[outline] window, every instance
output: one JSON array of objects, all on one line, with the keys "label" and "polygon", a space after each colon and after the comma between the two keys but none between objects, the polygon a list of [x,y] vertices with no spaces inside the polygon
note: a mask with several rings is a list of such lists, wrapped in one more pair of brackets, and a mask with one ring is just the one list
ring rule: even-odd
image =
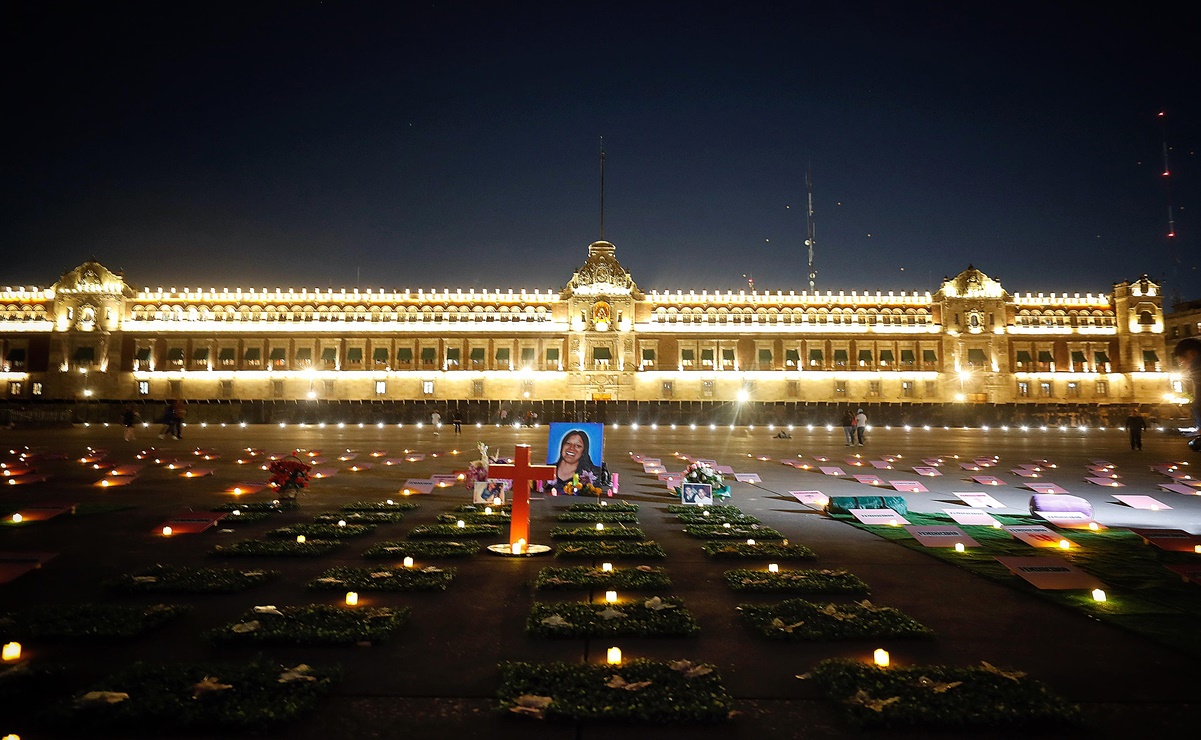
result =
[{"label": "window", "polygon": [[386,394],[387,388],[387,382],[384,380],[375,380],[375,394],[381,396]]},{"label": "window", "polygon": [[610,347],[593,347],[592,354],[593,363],[598,366],[607,367],[612,359]]},{"label": "window", "polygon": [[907,367],[913,367],[915,363],[915,355],[913,350],[901,350],[901,365]]},{"label": "window", "polygon": [[560,350],[556,347],[546,349],[546,364],[549,366],[557,367],[560,359]]},{"label": "window", "polygon": [[347,365],[361,365],[363,361],[363,347],[352,347],[347,350],[346,357],[346,361]]},{"label": "window", "polygon": [[936,381],[925,381],[925,396],[931,398],[936,395]]},{"label": "window", "polygon": [[933,365],[938,363],[938,360],[936,351],[931,349],[922,349],[923,364],[928,365]]},{"label": "window", "polygon": [[473,397],[479,398],[484,396],[484,380],[480,379],[476,379],[472,381],[472,393]]},{"label": "window", "polygon": [[969,348],[968,353],[968,365],[972,367],[984,367],[989,363],[985,352],[983,349],[975,348]]},{"label": "window", "polygon": [[233,397],[233,381],[229,379],[220,380],[220,388],[219,386],[220,397],[228,399]]},{"label": "window", "polygon": [[886,367],[895,365],[893,350],[884,349],[880,351],[880,365]]},{"label": "window", "polygon": [[869,397],[879,397],[881,393],[881,384],[879,380],[874,380],[869,382]]},{"label": "window", "polygon": [[1017,396],[1021,398],[1028,398],[1030,395],[1030,384],[1026,381],[1019,381],[1017,384]]},{"label": "window", "polygon": [[413,349],[410,347],[398,347],[396,354],[396,359],[399,366],[410,366],[413,360]]},{"label": "window", "polygon": [[510,349],[506,347],[503,347],[496,350],[495,358],[499,369],[506,369],[509,367],[510,357]]},{"label": "window", "polygon": [[662,398],[669,399],[673,397],[673,381],[668,380],[662,382],[661,390]]},{"label": "window", "polygon": [[1157,354],[1154,350],[1143,350],[1143,363],[1145,371],[1155,371],[1159,369],[1159,360]]},{"label": "window", "polygon": [[1071,361],[1071,370],[1079,372],[1087,370],[1086,365],[1085,355],[1083,351],[1073,351],[1070,353]]},{"label": "window", "polygon": [[906,398],[910,398],[914,397],[915,393],[914,383],[911,381],[902,381],[902,396]]},{"label": "window", "polygon": [[1053,396],[1053,392],[1052,383],[1048,381],[1044,381],[1039,383],[1040,389],[1040,396],[1045,398],[1049,398]]},{"label": "window", "polygon": [[844,349],[836,349],[834,352],[834,366],[837,368],[845,368],[848,363],[848,351]]},{"label": "window", "polygon": [[337,362],[337,349],[333,347],[324,347],[321,351],[321,363],[326,368],[332,368],[336,366]]},{"label": "window", "polygon": [[228,347],[219,349],[218,358],[219,364],[223,367],[233,367],[236,363],[236,352],[234,348]]},{"label": "window", "polygon": [[170,367],[182,368],[184,364],[184,349],[179,347],[169,348],[167,354],[167,362]]},{"label": "window", "polygon": [[21,395],[23,388],[22,383],[14,381],[9,383],[9,394],[13,396]]},{"label": "window", "polygon": [[[286,366],[287,360],[287,352],[286,348],[280,347],[276,347],[271,349],[269,356],[269,367],[276,369],[282,369]],[[362,350],[360,348],[360,363]]]},{"label": "window", "polygon": [[151,349],[148,347],[137,348],[135,353],[134,366],[134,370],[146,370],[151,369]]},{"label": "window", "polygon": [[1080,398],[1081,396],[1080,383],[1073,381],[1069,381],[1067,384],[1067,398]]},{"label": "window", "polygon": [[798,350],[793,349],[785,350],[785,368],[794,368],[794,369],[799,367],[799,354]]},{"label": "window", "polygon": [[470,360],[473,367],[478,368],[484,364],[485,360],[485,349],[482,347],[473,347],[470,352]]},{"label": "window", "polygon": [[[387,347],[374,347],[372,357],[373,363],[377,366],[387,366],[389,358],[389,351]],[[298,351],[298,360],[300,355]]]},{"label": "window", "polygon": [[733,349],[721,349],[722,369],[733,369],[735,360],[735,353]]},{"label": "window", "polygon": [[323,393],[326,398],[331,398],[335,397],[336,381],[330,377],[323,380]]},{"label": "window", "polygon": [[1023,350],[1016,351],[1015,362],[1015,367],[1018,369],[1024,369],[1031,366],[1033,362],[1030,352]]},{"label": "window", "polygon": [[273,379],[271,382],[271,390],[273,398],[284,398],[284,381]]},{"label": "window", "polygon": [[797,398],[800,394],[800,383],[796,380],[788,380],[786,383],[786,396],[790,398]]},{"label": "window", "polygon": [[137,391],[140,396],[145,396],[149,395],[150,391],[150,386],[149,381],[138,381],[137,386]]},{"label": "window", "polygon": [[645,348],[642,351],[642,357],[640,365],[640,369],[653,369],[655,366],[655,349]]},{"label": "window", "polygon": [[37,396],[41,396],[43,392],[43,386],[41,382],[34,382],[31,386],[31,391],[32,395]]},{"label": "window", "polygon": [[454,347],[456,348],[447,348],[446,353],[446,365],[447,369],[457,369],[460,365],[461,352],[460,348]]},{"label": "window", "polygon": [[847,386],[846,381],[838,380],[834,382],[834,392],[835,396],[842,398],[846,397],[847,393]]},{"label": "window", "polygon": [[421,350],[421,361],[423,366],[428,367],[436,365],[437,361],[437,349],[434,347],[423,347]]},{"label": "window", "polygon": [[1053,354],[1050,351],[1042,350],[1038,352],[1038,369],[1046,371],[1046,370],[1053,371],[1055,370]]},{"label": "window", "polygon": [[758,369],[763,370],[771,370],[773,365],[773,360],[772,351],[769,349],[759,349],[757,354],[758,356]]},{"label": "window", "polygon": [[869,367],[873,365],[873,352],[869,349],[864,350],[860,350],[858,354],[858,365],[861,367]]},{"label": "window", "polygon": [[701,366],[707,368],[714,368],[714,349],[701,349]]},{"label": "window", "polygon": [[693,367],[695,360],[695,352],[691,349],[683,349],[681,352],[681,361],[680,363],[682,368],[689,368]]},{"label": "window", "polygon": [[7,369],[11,371],[20,371],[24,370],[26,363],[26,350],[23,348],[13,348],[9,350],[6,359]]},{"label": "window", "polygon": [[422,380],[422,391],[424,395],[429,396],[434,394],[434,380]]},{"label": "window", "polygon": [[1100,351],[1094,353],[1094,370],[1099,372],[1103,371],[1108,373],[1110,369],[1110,361],[1106,352]]},{"label": "window", "polygon": [[811,367],[818,368],[824,366],[824,357],[822,349],[811,349],[809,355],[809,363]]},{"label": "window", "polygon": [[702,380],[702,397],[713,397],[714,393],[714,380]]},{"label": "window", "polygon": [[1108,397],[1108,382],[1105,380],[1097,380],[1095,391],[1097,397]]},{"label": "window", "polygon": [[247,367],[259,367],[261,364],[261,349],[257,348],[250,348],[245,351],[244,357],[245,363]]},{"label": "window", "polygon": [[532,347],[523,347],[521,350],[521,366],[524,368],[532,368],[535,363],[536,349]]},{"label": "window", "polygon": [[298,367],[311,367],[312,363],[312,348],[306,347],[297,349],[295,355],[295,362]]}]

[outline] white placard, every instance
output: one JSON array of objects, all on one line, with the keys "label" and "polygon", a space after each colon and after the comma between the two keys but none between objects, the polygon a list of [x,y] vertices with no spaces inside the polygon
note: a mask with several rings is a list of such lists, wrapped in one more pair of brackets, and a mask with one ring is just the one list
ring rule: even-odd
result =
[{"label": "white placard", "polygon": [[961,507],[955,507],[942,510],[958,524],[963,525],[969,525],[992,526],[1000,523],[999,521],[985,511],[980,509],[967,508]]},{"label": "white placard", "polygon": [[760,483],[761,479],[759,475],[754,473],[736,473],[735,478],[737,481],[745,483]]},{"label": "white placard", "polygon": [[1025,487],[1037,493],[1044,494],[1068,494],[1067,490],[1053,483],[1030,482],[1025,484]]},{"label": "white placard", "polygon": [[1040,589],[1046,590],[1093,589],[1103,587],[1103,583],[1076,567],[1060,559],[1055,558],[999,557],[995,559],[1016,574]]},{"label": "white placard", "polygon": [[823,474],[830,476],[842,476],[846,475],[844,471],[841,468],[833,466],[821,466],[820,469]]},{"label": "white placard", "polygon": [[870,462],[873,468],[880,470],[893,470],[893,465],[889,461],[879,460],[874,460]]},{"label": "white placard", "polygon": [[819,491],[789,491],[790,495],[794,496],[800,503],[821,508],[827,505],[829,501],[829,497],[825,494]]},{"label": "white placard", "polygon": [[644,473],[651,474],[659,474],[666,473],[667,471],[666,467],[660,464],[644,464]]},{"label": "white placard", "polygon": [[904,527],[919,543],[926,547],[954,547],[958,542],[966,547],[975,547],[980,544],[958,527],[942,525],[936,526],[909,525]]},{"label": "white placard", "polygon": [[882,509],[852,509],[848,511],[862,523],[870,525],[876,525],[897,526],[909,524],[907,520],[895,511],[889,508]]},{"label": "white placard", "polygon": [[853,476],[855,480],[862,484],[874,486],[881,486],[885,483],[882,479],[875,475],[869,474],[858,474]]},{"label": "white placard", "polygon": [[1038,511],[1034,514],[1047,521],[1058,526],[1073,527],[1077,527],[1086,526],[1093,521],[1092,517],[1082,512],[1072,511]]},{"label": "white placard", "polygon": [[1170,510],[1172,507],[1159,501],[1153,497],[1142,495],[1113,495],[1114,498],[1133,508],[1152,511],[1166,510]]},{"label": "white placard", "polygon": [[1065,538],[1053,531],[1040,525],[1023,525],[1019,526],[1007,526],[1002,528],[1013,536],[1034,547],[1054,548],[1059,546],[1060,541]]},{"label": "white placard", "polygon": [[900,492],[917,493],[928,492],[928,489],[918,481],[898,480],[893,480],[889,483],[894,489]]},{"label": "white placard", "polygon": [[985,493],[969,492],[953,492],[954,495],[969,505],[975,508],[1006,508],[1003,504],[990,495]]},{"label": "white placard", "polygon": [[943,475],[936,467],[915,467],[911,469],[918,475],[930,477],[937,477]]}]

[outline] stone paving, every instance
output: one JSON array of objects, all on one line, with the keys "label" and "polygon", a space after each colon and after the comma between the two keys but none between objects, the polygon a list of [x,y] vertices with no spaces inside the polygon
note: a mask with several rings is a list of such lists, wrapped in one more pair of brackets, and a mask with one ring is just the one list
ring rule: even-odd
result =
[{"label": "stone paving", "polygon": [[[1088,736],[1181,734],[1196,725],[1196,658],[1047,602],[1023,587],[1007,587],[844,523],[798,503],[788,490],[819,490],[828,495],[872,494],[864,484],[781,465],[783,457],[823,455],[840,462],[856,452],[871,460],[893,454],[908,468],[932,456],[998,456],[1006,485],[986,489],[1013,513],[1025,513],[1030,493],[1008,469],[1041,458],[1057,463],[1046,478],[1093,502],[1097,520],[1110,527],[1157,526],[1201,532],[1201,498],[1161,490],[1162,477],[1150,465],[1172,461],[1201,462],[1178,437],[1149,433],[1142,452],[1131,452],[1122,431],[873,430],[865,448],[844,448],[841,429],[794,429],[792,439],[776,439],[768,429],[606,429],[607,463],[621,478],[620,498],[640,504],[639,526],[666,549],[672,596],[681,597],[703,627],[697,638],[548,640],[525,637],[522,627],[532,601],[581,598],[573,594],[534,592],[531,584],[540,567],[564,564],[549,557],[509,560],[485,554],[452,563],[459,575],[445,593],[363,593],[361,603],[412,607],[412,619],[389,641],[375,647],[250,649],[212,647],[198,636],[258,604],[340,603],[341,593],[308,591],[303,585],[329,567],[365,565],[359,554],[373,543],[396,538],[470,498],[458,486],[415,497],[421,508],[328,556],[315,559],[251,559],[243,562],[280,571],[282,577],[243,593],[170,598],[114,595],[101,587],[102,581],[151,564],[221,565],[206,554],[218,544],[233,542],[358,501],[396,498],[404,480],[460,470],[475,456],[477,439],[508,456],[516,443],[532,444],[535,458],[545,453],[545,429],[467,428],[457,438],[450,429],[313,426],[188,427],[182,441],[160,440],[146,428],[132,444],[121,441],[121,428],[92,425],[67,430],[0,431],[3,447],[65,452],[70,458],[41,465],[47,481],[0,489],[5,509],[36,503],[107,502],[128,505],[128,509],[0,528],[0,551],[46,551],[58,554],[41,568],[0,586],[0,611],[26,604],[83,602],[150,603],[163,600],[195,606],[189,615],[144,638],[118,645],[27,644],[27,660],[65,663],[96,677],[132,660],[166,661],[249,657],[260,651],[284,661],[343,665],[343,679],[317,712],[285,732],[291,738],[429,738],[471,735],[507,738],[599,738],[617,731],[632,737],[843,737],[856,735],[799,675],[827,657],[868,658],[875,647],[887,647],[895,664],[1001,665],[1021,669],[1086,710]],[[778,598],[733,593],[723,583],[723,571],[743,565],[709,560],[665,508],[673,501],[665,487],[629,456],[631,452],[662,459],[670,471],[682,468],[674,452],[705,457],[761,477],[761,484],[734,483],[731,502],[819,555],[813,567],[847,569],[871,585],[873,602],[898,608],[937,632],[934,640],[779,643],[759,639],[738,620],[735,605]],[[727,725],[654,728],[541,722],[499,715],[492,707],[502,660],[600,662],[611,643],[621,646],[626,657],[683,658],[717,665],[740,713]],[[228,533],[219,526],[199,534],[163,537],[156,528],[181,511],[204,512],[233,498],[223,490],[236,482],[266,479],[266,473],[233,462],[246,446],[273,451],[320,448],[338,474],[312,483],[299,509]],[[136,452],[150,446],[183,458],[199,447],[221,455],[203,464],[213,475],[189,479],[151,463],[130,486],[103,489],[92,485],[102,474],[78,462],[89,446],[106,448],[112,462],[134,465]],[[958,503],[952,492],[986,490],[967,479],[971,472],[946,469],[943,477],[918,479],[931,490],[905,496],[912,511],[938,511]],[[336,454],[347,449],[401,456],[406,449],[426,452],[424,460],[354,472]],[[572,497],[549,497],[533,501],[532,540],[551,543],[547,534]],[[1084,482],[1087,464],[1100,458],[1115,464],[1125,487],[1112,490]],[[1145,511],[1121,505],[1110,496],[1115,491],[1152,496],[1172,507],[1170,511]],[[34,738],[20,718],[4,717],[0,730]],[[908,471],[877,471],[886,479],[917,477]],[[872,732],[872,736],[925,737],[930,733]],[[269,501],[269,490],[245,498]]]}]

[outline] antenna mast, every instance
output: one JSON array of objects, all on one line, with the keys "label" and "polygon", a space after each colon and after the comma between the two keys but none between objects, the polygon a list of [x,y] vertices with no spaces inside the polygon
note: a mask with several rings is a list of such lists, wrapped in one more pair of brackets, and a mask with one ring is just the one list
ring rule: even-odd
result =
[{"label": "antenna mast", "polygon": [[817,275],[814,262],[814,250],[816,241],[813,200],[811,168],[806,171],[806,183],[808,198],[807,227],[807,237],[805,243],[808,248],[808,275],[810,291],[815,291],[815,281]]},{"label": "antenna mast", "polygon": [[603,141],[603,135],[600,138],[600,240],[604,241],[604,175],[605,153]]}]

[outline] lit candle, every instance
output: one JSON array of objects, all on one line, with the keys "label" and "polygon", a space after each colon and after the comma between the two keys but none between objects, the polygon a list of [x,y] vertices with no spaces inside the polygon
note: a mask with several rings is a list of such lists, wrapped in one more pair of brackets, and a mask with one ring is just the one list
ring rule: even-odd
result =
[{"label": "lit candle", "polygon": [[386,502],[387,505],[394,505],[394,500],[392,499],[387,499]]},{"label": "lit candle", "polygon": [[882,667],[888,667],[890,664],[890,655],[885,649],[875,649],[873,656],[875,665]]},{"label": "lit candle", "polygon": [[492,508],[489,506],[484,508],[484,514],[486,515],[491,515],[493,512]]},{"label": "lit candle", "polygon": [[461,529],[465,528],[466,525],[464,520],[458,520],[456,523],[456,527]]},{"label": "lit candle", "polygon": [[597,532],[598,531],[603,531],[604,529],[604,524],[599,522],[595,524]]},{"label": "lit candle", "polygon": [[414,565],[414,559],[410,556],[406,556],[403,560],[403,567],[408,568],[412,568]]},{"label": "lit candle", "polygon": [[747,539],[746,544],[752,546],[756,544],[756,541],[753,539]]},{"label": "lit candle", "polygon": [[339,527],[343,527],[347,526],[347,524],[345,520],[339,520],[337,524],[338,524]]},{"label": "lit candle", "polygon": [[19,660],[21,656],[22,645],[18,642],[9,642],[3,645],[2,654],[3,660],[9,662]]},{"label": "lit candle", "polygon": [[513,554],[522,554],[526,546],[526,542],[524,538],[521,538],[513,545],[512,550]]},{"label": "lit candle", "polygon": [[616,603],[618,598],[616,591],[606,591],[605,595],[605,599],[606,603]]},{"label": "lit candle", "polygon": [[1065,539],[1061,539],[1058,544],[1059,548],[1067,550],[1071,548],[1071,543]]},{"label": "lit candle", "polygon": [[19,513],[14,513],[12,516],[12,523],[19,523],[23,521],[23,516]]},{"label": "lit candle", "polygon": [[611,665],[619,665],[622,660],[622,655],[619,647],[610,647],[607,651],[607,662]]},{"label": "lit candle", "polygon": [[775,573],[779,572],[779,566],[775,563],[770,563],[768,566],[768,572]]},{"label": "lit candle", "polygon": [[162,529],[162,533],[164,536],[168,536],[172,535],[173,531],[170,526],[164,526]]},{"label": "lit candle", "polygon": [[1105,602],[1107,599],[1105,591],[1099,588],[1092,591],[1092,596],[1095,602]]},{"label": "lit candle", "polygon": [[345,603],[350,606],[354,606],[358,604],[358,593],[351,591],[346,593],[345,599]]},{"label": "lit candle", "polygon": [[1089,522],[1088,527],[1091,531],[1097,531],[1099,530],[1099,526],[1097,522]]},{"label": "lit candle", "polygon": [[965,552],[965,546],[963,543],[955,542],[954,548],[957,553],[961,553]]},{"label": "lit candle", "polygon": [[731,524],[728,522],[723,522],[723,528],[731,528]]},{"label": "lit candle", "polygon": [[603,562],[602,565],[602,572],[612,572],[613,566],[611,562]]},{"label": "lit candle", "polygon": [[500,506],[503,502],[501,497],[500,496],[496,496],[493,500],[493,505]]},{"label": "lit candle", "polygon": [[307,540],[306,539],[305,535],[298,535],[296,538],[296,542],[299,543],[303,543]]}]

